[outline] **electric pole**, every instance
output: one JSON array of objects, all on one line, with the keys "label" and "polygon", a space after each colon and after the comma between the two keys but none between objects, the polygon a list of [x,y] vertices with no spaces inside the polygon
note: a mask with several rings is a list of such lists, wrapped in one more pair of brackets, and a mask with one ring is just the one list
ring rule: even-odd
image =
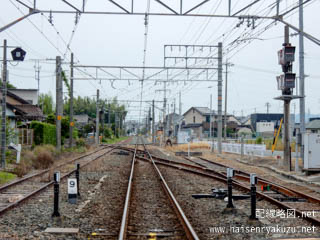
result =
[{"label": "electric pole", "polygon": [[179,93],[179,114],[181,117],[182,113],[182,109],[181,96],[181,90]]},{"label": "electric pole", "polygon": [[209,122],[210,120],[209,127],[209,138],[211,142],[211,151],[213,150],[212,143],[213,145],[212,140],[212,94],[210,94],[210,118]]},{"label": "electric pole", "polygon": [[269,110],[270,106],[271,106],[269,102],[268,101],[265,105],[267,108],[267,114],[269,114]]},{"label": "electric pole", "polygon": [[220,41],[218,44],[218,153],[221,154],[222,150],[222,44]]},{"label": "electric pole", "polygon": [[41,68],[40,65],[39,60],[36,60],[35,63],[34,67],[35,71],[35,78],[38,84],[38,88],[37,97],[38,104],[37,104],[39,107],[39,103],[40,89],[40,72]]},{"label": "electric pole", "polygon": [[70,121],[69,128],[69,147],[71,148],[73,145],[73,129],[74,125],[73,116],[73,94],[74,72],[73,63],[74,65],[74,56],[72,52],[71,54],[70,72],[70,98],[69,102],[70,104],[69,123]]},{"label": "electric pole", "polygon": [[303,0],[299,0],[299,31],[300,29],[299,36],[299,79],[300,101],[299,99],[300,107],[300,141],[301,145],[300,152],[300,157],[302,158],[302,162],[304,165],[304,145],[303,136],[305,132],[305,86],[304,79],[305,81],[304,64],[304,38],[303,34],[304,28],[303,5]]},{"label": "electric pole", "polygon": [[97,141],[95,141],[98,146],[99,142],[99,114],[100,110],[99,105],[100,107],[99,100],[100,102],[99,95],[99,89],[97,89],[96,104],[96,135],[95,140]]},{"label": "electric pole", "polygon": [[1,166],[4,170],[5,169],[6,165],[6,104],[7,84],[7,40],[4,40],[3,47],[3,60],[2,79],[2,109],[1,128]]},{"label": "electric pole", "polygon": [[153,99],[152,104],[152,143],[155,144],[155,104]]},{"label": "electric pole", "polygon": [[61,151],[61,123],[63,112],[63,92],[62,75],[61,58],[62,57],[58,56],[56,58],[56,147],[58,151]]}]

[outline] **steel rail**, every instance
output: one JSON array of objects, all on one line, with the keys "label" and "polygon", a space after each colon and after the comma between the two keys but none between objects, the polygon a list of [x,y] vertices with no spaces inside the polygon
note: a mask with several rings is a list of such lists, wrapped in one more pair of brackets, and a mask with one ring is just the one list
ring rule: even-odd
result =
[{"label": "steel rail", "polygon": [[147,154],[151,162],[154,169],[161,181],[161,184],[169,199],[172,204],[173,207],[186,233],[187,238],[191,240],[199,240],[199,238],[196,233],[191,224],[184,213],[182,209],[169,187],[160,171],[156,164],[156,162],[154,161],[152,156],[147,149],[145,145],[146,144],[143,144],[145,151]]},{"label": "steel rail", "polygon": [[[38,177],[45,174],[51,170],[53,169],[51,168],[49,168],[34,174],[24,177],[20,179],[4,185],[0,187],[0,193],[5,190],[27,180],[29,180],[33,178]],[[86,157],[93,154],[103,150],[106,148],[110,147],[108,146],[107,146],[100,149],[96,150],[81,156],[77,157],[66,162],[67,163],[60,164],[54,168],[59,168],[65,165],[69,164],[78,160]]]},{"label": "steel rail", "polygon": [[[223,174],[223,177],[217,175],[221,174],[221,173],[208,169],[203,169],[213,174],[202,172],[185,167],[181,166],[173,165],[172,163],[168,163],[164,162],[165,161],[170,162],[169,160],[163,159],[161,160],[165,160],[162,162],[158,161],[155,163],[157,164],[184,171],[195,174],[210,178],[225,183],[227,183],[227,178]],[[288,209],[292,209],[292,207],[281,202],[265,194],[260,192],[256,192],[257,196],[261,198],[266,200],[271,203],[274,204],[282,209],[286,210]],[[302,218],[318,226],[320,226],[320,220],[317,219],[306,215],[301,210],[295,209],[296,214]],[[235,180],[233,180],[232,184],[236,187],[241,189],[247,192],[250,192],[250,188]],[[150,161],[150,160],[143,157],[137,156],[138,159],[146,161]],[[128,151],[132,151],[132,149],[128,148],[127,149],[123,148],[123,149]],[[189,167],[195,168],[197,166],[190,165]],[[317,199],[308,195],[306,195],[314,199],[317,201]],[[290,189],[289,188],[290,191],[295,192],[297,191]],[[216,175],[211,175],[216,173],[213,172],[219,173]],[[305,195],[307,194],[300,193],[301,195]],[[178,164],[180,163],[176,162],[174,163],[180,165]],[[160,158],[156,157],[158,158],[156,159],[162,159]],[[188,165],[184,164],[184,166]]]},{"label": "steel rail", "polygon": [[[308,194],[302,193],[298,191],[287,187],[280,184],[274,183],[264,178],[258,177],[258,182],[262,183],[262,185],[269,185],[273,188],[279,191],[289,195],[292,196],[297,195],[307,200],[311,203],[315,203],[320,204],[320,199],[312,196]],[[250,181],[249,177],[248,177],[250,174],[240,170],[236,170],[236,172],[247,176],[244,176],[238,175],[239,177],[237,178],[240,178],[247,181]],[[216,164],[223,167],[227,168],[231,166],[224,165],[220,163],[217,163],[201,157],[198,157],[202,160],[212,164]],[[236,174],[235,177],[237,177],[238,176]]]},{"label": "steel rail", "polygon": [[136,144],[133,154],[131,168],[128,185],[125,202],[122,217],[118,240],[122,240],[126,239],[129,212],[130,202],[132,190],[134,171],[136,158],[137,146]]},{"label": "steel rail", "polygon": [[[55,183],[52,181],[42,186],[36,190],[25,196],[21,199],[16,202],[13,203],[0,210],[0,216],[2,215],[9,210],[10,210],[24,202],[32,197],[33,197],[44,190]],[[113,148],[107,152],[92,159],[84,164],[80,166],[80,168],[84,168],[85,167],[89,164],[107,154],[111,152],[116,149],[118,148],[116,147]],[[61,177],[61,180],[69,176],[75,172],[77,170],[75,169],[65,174]]]},{"label": "steel rail", "polygon": [[[172,168],[191,173],[219,181],[223,183],[227,184],[227,179],[225,178],[219,177],[208,173],[202,172],[180,166],[173,165],[168,163],[160,162],[156,161],[157,164]],[[267,195],[260,192],[256,192],[257,196],[285,210],[292,209],[292,207],[281,202]],[[301,210],[295,209],[295,213],[301,218],[306,220],[318,226],[320,226],[320,220],[316,219],[317,218],[310,217],[305,214]],[[232,185],[237,188],[241,189],[246,192],[250,192],[250,188],[235,180],[233,180]],[[148,159],[141,157],[137,157],[137,158],[145,161],[149,161]]]}]

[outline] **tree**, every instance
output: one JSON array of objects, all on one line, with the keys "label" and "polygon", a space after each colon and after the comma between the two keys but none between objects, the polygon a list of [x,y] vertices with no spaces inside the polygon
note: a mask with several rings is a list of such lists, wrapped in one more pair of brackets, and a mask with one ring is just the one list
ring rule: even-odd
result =
[{"label": "tree", "polygon": [[[16,87],[10,83],[8,81],[7,83],[7,89],[16,89]],[[2,80],[0,77],[0,87],[2,87]]]},{"label": "tree", "polygon": [[45,115],[53,114],[54,112],[54,103],[53,98],[50,92],[47,94],[40,94],[39,99],[39,106],[40,106],[42,110]]}]

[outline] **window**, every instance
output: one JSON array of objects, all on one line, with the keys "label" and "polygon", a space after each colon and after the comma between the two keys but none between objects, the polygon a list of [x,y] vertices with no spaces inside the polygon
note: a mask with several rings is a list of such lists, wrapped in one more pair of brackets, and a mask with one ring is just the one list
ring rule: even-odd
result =
[{"label": "window", "polygon": [[193,117],[193,123],[195,123],[195,121],[196,117],[194,115]]},{"label": "window", "polygon": [[193,108],[193,112],[194,114],[194,110]]}]

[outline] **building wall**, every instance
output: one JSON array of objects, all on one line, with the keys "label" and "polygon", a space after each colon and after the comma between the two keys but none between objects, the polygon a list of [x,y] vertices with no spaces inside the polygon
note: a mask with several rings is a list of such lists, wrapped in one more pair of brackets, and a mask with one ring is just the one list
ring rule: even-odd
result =
[{"label": "building wall", "polygon": [[10,93],[11,92],[16,95],[25,100],[30,102],[30,104],[37,105],[38,103],[38,101],[37,90],[29,89],[19,89],[21,90],[15,89],[10,89]]},{"label": "building wall", "polygon": [[274,130],[274,123],[272,122],[257,122],[256,125],[257,132],[261,133],[266,132],[272,132],[273,134]]},{"label": "building wall", "polygon": [[[185,123],[186,124],[200,123],[200,124],[206,120],[204,116],[203,116],[197,111],[193,109],[192,109],[184,115]],[[195,118],[195,122],[193,122],[194,116]]]}]

